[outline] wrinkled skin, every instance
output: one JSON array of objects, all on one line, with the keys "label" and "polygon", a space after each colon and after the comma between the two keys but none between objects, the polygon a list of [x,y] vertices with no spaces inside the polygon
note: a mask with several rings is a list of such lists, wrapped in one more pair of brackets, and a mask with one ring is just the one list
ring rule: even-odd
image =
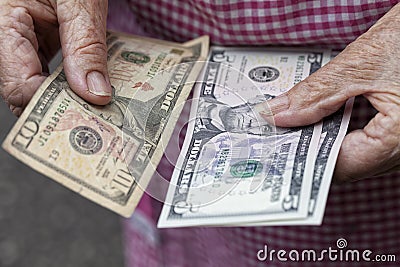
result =
[{"label": "wrinkled skin", "polygon": [[54,55],[61,45],[64,59],[64,68],[71,87],[78,95],[95,104],[107,104],[111,98],[111,87],[108,76],[106,64],[106,46],[105,42],[106,34],[107,0],[24,0],[0,0],[0,83],[1,95],[10,107],[14,114],[18,116],[46,77],[47,63]]},{"label": "wrinkled skin", "polygon": [[[347,99],[357,95],[364,95],[379,112],[364,129],[352,132],[346,136],[340,152],[335,172],[335,179],[342,181],[346,181],[393,171],[399,168],[400,156],[400,3],[393,8],[368,31],[351,44],[331,62],[299,84],[287,93],[268,102],[273,112],[276,125],[285,127],[307,125],[318,121],[339,109]],[[15,115],[19,115],[45,78],[44,74],[46,63],[56,52],[61,43],[64,59],[64,66],[68,81],[75,92],[86,100],[95,104],[107,104],[111,99],[111,90],[106,65],[106,52],[105,37],[107,6],[107,0],[40,0],[0,0],[0,84],[1,94]],[[96,71],[94,76],[87,74]]]},{"label": "wrinkled skin", "polygon": [[362,129],[351,132],[345,138],[340,151],[335,171],[335,177],[337,181],[348,181],[382,174],[398,170],[400,163],[400,10],[400,4],[397,4],[368,31],[352,43],[332,61],[328,64],[283,95],[272,100],[268,103],[272,111],[275,125],[287,127],[305,125],[314,123],[331,114],[340,108],[346,100],[354,96],[363,95],[379,113]]}]

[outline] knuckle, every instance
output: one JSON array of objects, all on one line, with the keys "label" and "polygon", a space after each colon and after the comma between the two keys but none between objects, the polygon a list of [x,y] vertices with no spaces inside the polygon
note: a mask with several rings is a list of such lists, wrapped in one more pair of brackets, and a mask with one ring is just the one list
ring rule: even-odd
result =
[{"label": "knuckle", "polygon": [[289,91],[289,95],[290,95],[289,99],[294,103],[299,103],[306,107],[316,103],[320,101],[326,94],[326,90],[328,83],[329,77],[324,77],[323,73],[319,73],[321,74],[311,76],[306,79],[299,84],[295,91]]},{"label": "knuckle", "polygon": [[24,24],[29,25],[33,25],[33,20],[31,16],[29,15],[28,11],[25,7],[19,6],[6,6],[0,13],[2,15],[0,21],[0,25],[4,27],[8,27],[19,28],[15,25]]},{"label": "knuckle", "polygon": [[384,115],[379,112],[376,116],[364,130],[369,138],[379,144],[379,146],[390,154],[394,151],[400,146],[400,139],[398,135],[399,128],[399,120],[391,115]]},{"label": "knuckle", "polygon": [[[75,26],[78,27],[75,31],[70,29],[65,32],[66,36],[64,36],[65,41],[63,41],[63,53],[64,59],[68,62],[73,62],[83,69],[93,68],[91,67],[98,68],[101,64],[102,66],[106,65],[107,55],[107,49],[105,41],[105,30],[103,35],[101,31],[93,29],[94,25],[89,27]],[[75,27],[73,24],[71,27]]]},{"label": "knuckle", "polygon": [[101,56],[105,55],[107,51],[105,43],[98,41],[93,40],[93,41],[86,40],[81,46],[76,47],[76,48],[73,53],[76,55],[82,56],[87,55],[91,56],[96,55],[101,55]]},{"label": "knuckle", "polygon": [[107,50],[104,43],[98,42],[92,42],[90,43],[86,43],[83,45],[76,48],[71,54],[66,57],[67,60],[71,59],[78,64],[79,67],[83,69],[94,68],[94,69],[103,68],[106,66],[107,54]]},{"label": "knuckle", "polygon": [[3,84],[2,96],[5,102],[7,103],[11,110],[14,109],[18,108],[22,108],[25,106],[23,93],[22,88],[23,86],[14,82],[9,82]]}]

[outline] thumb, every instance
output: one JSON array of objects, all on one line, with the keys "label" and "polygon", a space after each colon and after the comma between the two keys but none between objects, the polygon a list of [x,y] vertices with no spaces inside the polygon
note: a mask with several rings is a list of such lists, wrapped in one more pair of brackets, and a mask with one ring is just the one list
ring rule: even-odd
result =
[{"label": "thumb", "polygon": [[360,93],[353,88],[349,88],[349,83],[345,83],[345,76],[338,79],[338,75],[332,75],[337,73],[338,66],[333,62],[331,62],[292,88],[291,90],[268,101],[266,106],[270,111],[268,112],[269,116],[273,115],[273,119],[271,116],[268,120],[273,122],[275,125],[283,127],[291,127],[308,125],[317,122],[323,118],[335,112],[345,103],[347,99]]},{"label": "thumb", "polygon": [[60,36],[64,60],[64,70],[72,90],[86,100],[94,104],[103,105],[108,103],[111,99],[112,92],[107,69],[106,25],[108,0],[60,0],[56,2],[58,20],[60,27]]}]

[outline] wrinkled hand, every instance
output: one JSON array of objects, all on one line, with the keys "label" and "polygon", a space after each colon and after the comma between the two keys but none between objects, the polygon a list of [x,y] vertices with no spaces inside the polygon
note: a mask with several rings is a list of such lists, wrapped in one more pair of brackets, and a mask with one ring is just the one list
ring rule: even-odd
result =
[{"label": "wrinkled hand", "polygon": [[0,0],[0,92],[14,114],[18,116],[46,77],[47,62],[55,55],[61,44],[64,60],[64,69],[70,86],[78,95],[95,104],[107,104],[111,98],[111,89],[106,66],[107,53],[105,41],[106,35],[107,0]]},{"label": "wrinkled hand", "polygon": [[352,43],[340,54],[328,64],[283,95],[272,100],[268,103],[274,115],[275,125],[284,127],[299,126],[314,123],[331,114],[340,108],[346,100],[354,96],[362,95],[374,106],[378,113],[364,128],[350,133],[345,137],[339,154],[334,177],[340,181],[353,180],[382,174],[400,169],[400,29],[400,4],[397,4],[368,31]]}]

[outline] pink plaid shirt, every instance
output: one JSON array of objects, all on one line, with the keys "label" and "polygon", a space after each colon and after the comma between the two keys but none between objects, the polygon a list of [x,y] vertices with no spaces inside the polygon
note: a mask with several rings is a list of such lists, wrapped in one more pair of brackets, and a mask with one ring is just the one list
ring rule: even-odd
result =
[{"label": "pink plaid shirt", "polygon": [[[211,228],[157,229],[156,224],[162,204],[147,196],[143,197],[138,209],[130,219],[124,221],[126,253],[126,264],[131,267],[150,266],[330,266],[370,266],[365,262],[282,262],[276,261],[264,263],[257,260],[257,252],[266,245],[271,249],[297,250],[310,249],[323,250],[329,247],[336,248],[336,241],[340,238],[345,238],[348,243],[348,248],[361,250],[368,249],[375,254],[395,254],[397,262],[378,263],[373,266],[400,266],[400,178],[398,173],[342,185],[332,185],[322,226],[227,228]],[[210,35],[212,44],[233,45],[326,45],[342,48],[363,33],[399,1],[343,0],[312,1],[298,0],[264,1],[254,0],[112,0],[110,4],[109,28],[176,41],[185,41],[205,34]],[[374,110],[361,98],[356,100],[350,128],[362,128],[374,114]],[[167,178],[172,172],[172,167],[164,157],[157,171]],[[179,151],[175,148],[171,153],[177,157]]]}]

